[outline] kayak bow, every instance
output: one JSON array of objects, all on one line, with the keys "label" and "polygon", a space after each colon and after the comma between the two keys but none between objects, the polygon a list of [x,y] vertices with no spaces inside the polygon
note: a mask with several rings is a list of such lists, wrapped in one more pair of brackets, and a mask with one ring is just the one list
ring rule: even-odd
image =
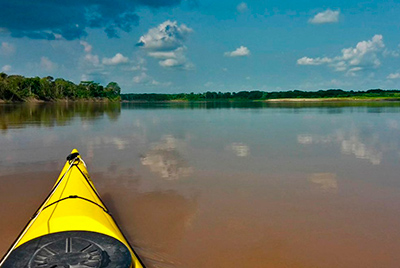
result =
[{"label": "kayak bow", "polygon": [[49,195],[33,216],[15,242],[0,263],[1,268],[104,268],[130,268],[145,267],[120,230],[104,204],[90,179],[84,162],[75,148],[67,158],[67,162]]}]

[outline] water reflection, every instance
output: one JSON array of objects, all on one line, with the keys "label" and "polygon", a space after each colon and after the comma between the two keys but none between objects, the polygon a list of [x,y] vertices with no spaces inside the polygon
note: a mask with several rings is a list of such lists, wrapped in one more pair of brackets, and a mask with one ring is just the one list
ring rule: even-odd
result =
[{"label": "water reflection", "polygon": [[349,107],[356,108],[360,107],[367,108],[363,111],[374,112],[384,112],[386,107],[397,107],[400,111],[400,102],[396,101],[376,101],[372,102],[362,101],[364,102],[356,101],[323,102],[271,102],[257,101],[253,102],[243,101],[237,101],[233,102],[227,101],[213,102],[122,102],[122,109],[164,109],[168,108],[181,109],[210,109],[233,108],[322,108],[331,113],[339,113],[343,112],[339,108]]},{"label": "water reflection", "polygon": [[163,178],[170,180],[175,180],[180,178],[189,176],[193,170],[184,159],[179,151],[185,145],[183,141],[177,139],[170,135],[167,135],[158,142],[152,145],[151,150],[146,153],[141,159],[141,163],[145,166],[148,166],[153,173],[159,174]]},{"label": "water reflection", "polygon": [[0,129],[5,130],[12,128],[20,128],[29,125],[44,127],[64,126],[70,124],[74,117],[78,117],[86,121],[92,121],[101,118],[105,115],[111,120],[114,121],[118,119],[121,111],[121,104],[114,102],[59,102],[55,103],[36,103],[14,104],[0,104]]},{"label": "water reflection", "polygon": [[334,134],[324,135],[302,134],[297,135],[297,140],[299,144],[307,145],[318,144],[333,144],[339,146],[342,154],[349,155],[354,155],[356,158],[368,160],[372,165],[380,165],[383,157],[383,152],[389,150],[384,144],[391,141],[384,140],[377,132],[375,133],[366,131],[362,131],[354,126],[352,128],[336,130]]},{"label": "water reflection", "polygon": [[229,150],[234,152],[235,155],[239,157],[246,157],[250,155],[250,150],[249,146],[243,143],[234,142],[229,146],[228,147]]},{"label": "water reflection", "polygon": [[271,108],[280,109],[284,112],[291,113],[307,113],[314,109],[318,109],[318,113],[337,114],[359,112],[377,113],[400,112],[400,102],[297,102],[229,102],[175,102],[145,103],[89,102],[68,102],[46,103],[3,104],[0,104],[0,129],[5,130],[12,128],[18,128],[25,127],[30,125],[34,126],[47,127],[64,126],[70,124],[73,118],[77,117],[82,119],[85,127],[85,122],[96,120],[102,118],[106,115],[109,120],[114,122],[118,120],[121,113],[121,109],[129,110],[182,109],[260,109]]},{"label": "water reflection", "polygon": [[338,190],[338,183],[336,178],[336,174],[332,173],[313,173],[308,179],[310,183],[311,183],[323,192],[327,192],[334,193]]},{"label": "water reflection", "polygon": [[[79,149],[88,165],[93,181],[128,238],[146,260],[147,267],[320,267],[397,267],[398,262],[395,258],[400,244],[398,209],[400,205],[399,161],[400,135],[399,106],[375,107],[326,104],[273,104],[229,104],[210,109],[202,104],[165,104],[139,104],[122,104],[120,108],[107,108],[93,112],[84,111],[76,112],[42,106],[43,111],[32,110],[33,114],[46,113],[40,117],[29,115],[29,110],[18,108],[29,119],[18,118],[18,112],[3,113],[9,129],[0,133],[0,149],[4,153],[0,160],[0,204],[0,214],[5,220],[0,221],[0,254],[6,250],[36,207],[46,196],[59,172],[66,154],[74,147]],[[35,122],[42,119],[58,122],[54,113],[61,117],[67,112],[67,124]],[[110,118],[108,110],[117,117]]]}]

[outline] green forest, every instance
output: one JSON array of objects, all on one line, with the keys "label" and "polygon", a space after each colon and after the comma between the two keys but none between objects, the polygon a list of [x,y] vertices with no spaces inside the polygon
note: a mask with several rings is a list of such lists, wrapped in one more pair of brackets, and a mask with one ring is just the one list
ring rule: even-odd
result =
[{"label": "green forest", "polygon": [[41,78],[37,77],[28,78],[20,75],[8,75],[4,73],[0,73],[0,99],[9,102],[15,102],[26,101],[30,99],[34,99],[46,101],[50,101],[62,99],[69,99],[74,100],[81,99],[106,98],[112,100],[120,100],[120,86],[115,82],[111,82],[105,87],[92,81],[82,81],[77,85],[70,81],[60,78],[54,79],[53,77],[49,76]]},{"label": "green forest", "polygon": [[365,91],[346,91],[339,89],[328,89],[330,90],[308,91],[301,91],[297,90],[289,91],[272,92],[256,91],[224,92],[189,93],[171,94],[157,94],[153,93],[145,94],[138,94],[134,93],[130,94],[121,94],[121,100],[126,101],[252,101],[259,100],[307,98],[332,98],[355,99],[373,99],[375,98],[400,99],[400,90],[391,90],[373,89]]},{"label": "green forest", "polygon": [[142,101],[146,102],[169,101],[250,101],[278,99],[301,99],[305,98],[332,99],[383,99],[400,100],[400,90],[392,90],[372,89],[365,91],[346,91],[339,89],[334,89],[314,91],[302,91],[298,90],[274,92],[255,91],[226,92],[184,93],[174,94],[150,93],[137,93],[121,94],[121,87],[115,82],[110,82],[105,87],[98,83],[91,81],[83,81],[78,84],[72,82],[61,78],[54,78],[50,76],[44,77],[26,77],[19,75],[8,75],[4,73],[0,73],[0,100],[8,102],[20,102],[32,100],[53,101],[62,99],[75,100],[85,99],[89,100],[94,99],[107,99],[117,101]]}]

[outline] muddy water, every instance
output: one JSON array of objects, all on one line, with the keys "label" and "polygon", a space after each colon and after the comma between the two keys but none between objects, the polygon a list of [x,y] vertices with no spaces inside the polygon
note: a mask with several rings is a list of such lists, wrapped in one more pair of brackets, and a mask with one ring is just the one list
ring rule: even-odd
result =
[{"label": "muddy water", "polygon": [[324,267],[399,267],[400,256],[400,103],[280,104],[159,104],[155,105],[135,104],[87,104],[51,105],[0,105],[0,255],[4,254],[39,204],[43,201],[64,163],[65,156],[74,148],[79,149],[86,162],[93,181],[126,235],[149,267]]}]

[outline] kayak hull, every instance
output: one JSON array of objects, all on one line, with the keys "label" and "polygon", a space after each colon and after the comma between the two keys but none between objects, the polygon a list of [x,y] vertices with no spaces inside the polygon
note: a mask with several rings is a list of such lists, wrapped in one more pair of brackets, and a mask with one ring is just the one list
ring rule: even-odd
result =
[{"label": "kayak hull", "polygon": [[85,163],[80,156],[78,151],[74,149],[68,157],[60,175],[49,195],[33,216],[10,249],[0,262],[1,268],[103,268],[140,268],[144,266],[140,259],[123,234],[104,203],[103,203],[88,174]]}]

